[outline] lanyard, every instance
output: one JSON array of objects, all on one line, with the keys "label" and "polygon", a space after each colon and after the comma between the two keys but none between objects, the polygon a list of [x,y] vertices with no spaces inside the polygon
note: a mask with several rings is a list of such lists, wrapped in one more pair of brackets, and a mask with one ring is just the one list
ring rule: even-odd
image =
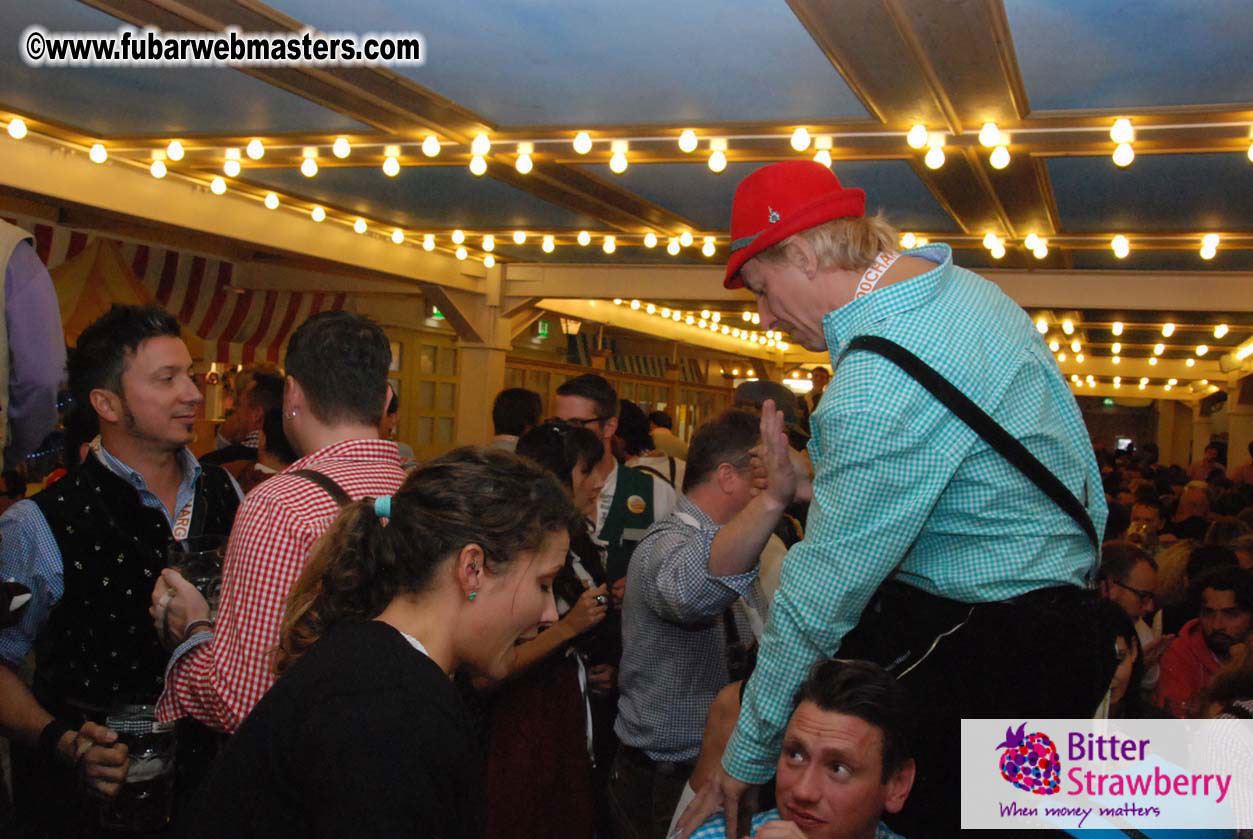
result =
[{"label": "lanyard", "polygon": [[854,300],[862,297],[874,290],[877,284],[899,257],[899,254],[891,254],[884,252],[879,255],[861,277],[857,285]]}]

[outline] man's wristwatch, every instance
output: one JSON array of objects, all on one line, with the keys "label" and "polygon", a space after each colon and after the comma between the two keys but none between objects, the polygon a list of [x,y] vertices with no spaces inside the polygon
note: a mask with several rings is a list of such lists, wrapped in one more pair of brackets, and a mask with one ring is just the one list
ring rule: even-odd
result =
[{"label": "man's wristwatch", "polygon": [[76,728],[68,723],[63,719],[54,717],[42,730],[38,739],[38,751],[55,759],[59,757],[58,744],[66,732],[75,732]]}]

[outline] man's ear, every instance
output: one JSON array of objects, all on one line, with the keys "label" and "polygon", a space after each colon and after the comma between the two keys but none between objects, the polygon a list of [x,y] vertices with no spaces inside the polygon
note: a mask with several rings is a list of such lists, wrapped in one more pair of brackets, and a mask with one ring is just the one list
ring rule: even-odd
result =
[{"label": "man's ear", "polygon": [[97,388],[90,391],[89,396],[90,405],[97,413],[101,422],[120,423],[123,419],[124,413],[122,407],[122,401],[118,394],[103,388]]},{"label": "man's ear", "polygon": [[720,490],[725,494],[731,494],[734,490],[733,482],[738,476],[737,470],[729,463],[724,462],[718,464],[715,470],[715,479]]},{"label": "man's ear", "polygon": [[915,761],[911,758],[905,761],[892,775],[885,785],[886,791],[884,806],[885,812],[896,813],[902,809],[914,782],[916,769]]},{"label": "man's ear", "polygon": [[288,374],[285,381],[282,410],[284,415],[291,416],[304,410],[306,405],[303,390],[297,380]]},{"label": "man's ear", "polygon": [[604,434],[602,435],[604,439],[612,438],[616,433],[618,426],[618,417],[613,417],[606,420],[603,423]]},{"label": "man's ear", "polygon": [[812,244],[804,236],[795,236],[787,243],[785,252],[788,259],[809,278],[816,276],[818,269],[818,257]]}]

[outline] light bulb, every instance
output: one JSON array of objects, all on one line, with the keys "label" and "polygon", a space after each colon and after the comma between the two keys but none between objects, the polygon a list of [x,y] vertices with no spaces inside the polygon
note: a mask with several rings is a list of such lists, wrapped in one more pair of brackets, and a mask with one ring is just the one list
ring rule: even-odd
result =
[{"label": "light bulb", "polygon": [[1111,347],[1111,352],[1116,355],[1121,353],[1121,342],[1114,342]]},{"label": "light bulb", "polygon": [[465,232],[459,229],[455,229],[451,235],[452,242],[456,245],[460,245],[464,243],[465,239]]},{"label": "light bulb", "polygon": [[405,240],[405,236],[402,230],[396,227],[391,235],[391,239],[394,244],[403,244]]},{"label": "light bulb", "polygon": [[491,146],[491,142],[487,135],[483,133],[479,133],[473,138],[470,148],[471,154],[475,156],[484,156],[489,153]]},{"label": "light bulb", "polygon": [[1048,345],[1050,349],[1050,351],[1056,353],[1060,348],[1060,342],[1055,339],[1050,340]]},{"label": "light bulb", "polygon": [[1071,342],[1070,345],[1071,350],[1076,353],[1080,352],[1082,344],[1077,338]]},{"label": "light bulb", "polygon": [[655,233],[651,231],[644,236],[643,243],[645,247],[650,249],[655,248],[658,242],[658,238]]},{"label": "light bulb", "polygon": [[435,157],[440,153],[441,145],[438,139],[433,135],[427,135],[423,140],[421,148],[423,153],[428,157]]},{"label": "light bulb", "polygon": [[982,126],[978,136],[980,143],[986,148],[991,148],[997,145],[999,141],[1000,133],[997,126],[994,122],[986,122]]},{"label": "light bulb", "polygon": [[989,231],[983,236],[982,245],[988,249],[992,249],[999,240],[995,234]]},{"label": "light bulb", "polygon": [[551,235],[545,235],[542,240],[541,248],[544,253],[552,253],[555,249],[555,238]]},{"label": "light bulb", "polygon": [[495,241],[493,234],[485,234],[482,239],[482,249],[486,252],[490,252],[494,251]]},{"label": "light bulb", "polygon": [[469,254],[467,250],[464,246],[460,246],[456,248],[454,254],[457,260],[465,260]]},{"label": "light bulb", "polygon": [[392,156],[387,156],[384,161],[382,167],[383,173],[389,177],[395,177],[399,172],[401,167],[397,158]]},{"label": "light bulb", "polygon": [[268,209],[277,209],[280,203],[278,195],[270,191],[265,197],[264,202],[264,206]]},{"label": "light bulb", "polygon": [[496,261],[494,256],[489,253],[484,258],[483,262],[485,267],[490,269],[490,268],[494,267]]},{"label": "light bulb", "polygon": [[524,245],[527,239],[527,233],[519,230],[514,232],[512,236],[513,240],[516,245]]},{"label": "light bulb", "polygon": [[484,157],[477,155],[472,157],[469,166],[470,171],[476,176],[482,176],[487,171],[487,165]]},{"label": "light bulb", "polygon": [[609,168],[616,174],[622,174],[628,167],[628,160],[625,152],[617,151],[612,154],[609,163]]},{"label": "light bulb", "polygon": [[1221,339],[1228,333],[1229,329],[1228,325],[1224,323],[1214,326],[1213,334],[1216,339]]},{"label": "light bulb", "polygon": [[813,160],[818,163],[829,168],[832,166],[833,162],[830,151],[827,149],[819,149],[815,154]]},{"label": "light bulb", "polygon": [[170,160],[177,161],[183,159],[185,151],[183,145],[178,140],[173,140],[166,146],[166,155]]},{"label": "light bulb", "polygon": [[708,166],[710,170],[716,173],[720,173],[725,170],[727,163],[726,154],[720,150],[714,150],[710,155],[708,162]]},{"label": "light bulb", "polygon": [[708,258],[713,257],[716,252],[716,247],[713,241],[707,239],[703,244],[701,251],[702,255]]},{"label": "light bulb", "polygon": [[680,134],[678,141],[678,145],[681,151],[685,153],[691,153],[698,147],[698,138],[693,130],[687,129]]},{"label": "light bulb", "polygon": [[1133,142],[1135,137],[1134,129],[1129,119],[1125,118],[1120,118],[1115,121],[1110,132],[1110,137],[1112,141],[1118,144],[1127,144]]},{"label": "light bulb", "polygon": [[680,251],[680,246],[678,240],[672,237],[668,241],[667,248],[667,252],[672,256],[678,255]]},{"label": "light bulb", "polygon": [[1201,240],[1202,247],[1212,249],[1216,249],[1221,240],[1219,234],[1214,233],[1204,234]]},{"label": "light bulb", "polygon": [[367,224],[363,218],[358,218],[354,221],[353,230],[358,234],[365,234],[368,228]]},{"label": "light bulb", "polygon": [[7,131],[10,137],[16,140],[20,140],[27,136],[28,129],[26,123],[20,118],[15,118],[8,123]]},{"label": "light bulb", "polygon": [[1120,336],[1123,334],[1124,326],[1123,322],[1114,322],[1111,327],[1111,331],[1114,336]]},{"label": "light bulb", "polygon": [[715,323],[719,323],[721,319],[721,314],[715,311],[711,313],[710,318],[711,322]]},{"label": "light bulb", "polygon": [[1006,252],[1004,245],[998,242],[990,251],[990,255],[995,259],[1000,259],[1004,257]]},{"label": "light bulb", "polygon": [[934,170],[942,167],[945,161],[945,154],[942,147],[934,146],[929,149],[924,158],[924,162],[927,167]]},{"label": "light bulb", "polygon": [[1046,243],[1042,243],[1033,250],[1033,254],[1036,258],[1041,260],[1047,257],[1049,251]]},{"label": "light bulb", "polygon": [[687,315],[684,321],[687,325],[691,326],[695,324],[696,320],[693,315]]},{"label": "light bulb", "polygon": [[1062,330],[1067,335],[1073,334],[1075,328],[1072,319],[1067,318],[1062,321]]},{"label": "light bulb", "polygon": [[340,159],[347,158],[351,151],[351,147],[347,139],[341,136],[336,138],[332,145],[331,149],[334,156]]},{"label": "light bulb", "polygon": [[324,208],[320,206],[314,206],[311,211],[311,218],[316,222],[323,222],[327,216]]},{"label": "light bulb", "polygon": [[591,237],[588,231],[584,230],[578,233],[576,240],[579,245],[585,247],[590,244]]},{"label": "light bulb", "polygon": [[1121,360],[1119,355],[1112,355],[1111,360],[1114,365],[1119,365]]},{"label": "light bulb", "polygon": [[1175,324],[1171,322],[1166,322],[1161,329],[1161,334],[1165,337],[1171,337],[1175,330]]},{"label": "light bulb", "polygon": [[96,143],[91,148],[89,152],[89,159],[94,163],[100,164],[105,162],[108,156],[106,148],[101,143]]},{"label": "light bulb", "polygon": [[241,171],[241,165],[239,161],[234,159],[229,159],[224,162],[223,170],[226,175],[233,178],[238,176]]},{"label": "light bulb", "polygon": [[1033,232],[1029,232],[1024,240],[1024,247],[1028,250],[1033,250],[1040,245],[1041,240],[1037,233]]},{"label": "light bulb", "polygon": [[1157,343],[1153,349],[1154,355],[1159,356],[1163,354],[1165,347],[1164,343]]},{"label": "light bulb", "polygon": [[1130,249],[1129,242],[1126,236],[1120,234],[1113,237],[1111,241],[1111,245],[1113,252],[1117,258],[1122,259],[1127,257]]},{"label": "light bulb", "polygon": [[791,145],[794,150],[801,153],[809,147],[811,140],[809,133],[805,127],[800,127],[795,129],[791,136]]},{"label": "light bulb", "polygon": [[751,318],[753,325],[760,325],[760,316],[758,312],[753,312]]},{"label": "light bulb", "polygon": [[1253,161],[1253,143],[1250,143],[1249,150],[1248,148],[1247,156],[1252,163]]},{"label": "light bulb", "polygon": [[1035,323],[1036,331],[1042,335],[1047,333],[1048,329],[1048,324],[1046,319],[1040,316]]},{"label": "light bulb", "polygon": [[995,169],[1003,169],[1007,167],[1011,159],[1010,154],[1006,146],[999,145],[994,148],[991,154],[989,160],[991,166]]},{"label": "light bulb", "polygon": [[1067,354],[1064,352],[1059,352],[1056,357],[1059,362],[1065,362],[1067,359]]},{"label": "light bulb", "polygon": [[219,176],[215,176],[210,183],[210,191],[217,195],[223,195],[226,191],[226,184],[224,179]]},{"label": "light bulb", "polygon": [[515,167],[518,172],[523,175],[528,174],[533,170],[533,162],[530,154],[519,154],[515,162]]},{"label": "light bulb", "polygon": [[901,238],[901,244],[904,249],[908,250],[915,247],[917,239],[914,233],[910,232],[905,232]]},{"label": "light bulb", "polygon": [[615,237],[611,235],[604,236],[602,247],[604,253],[611,254],[615,252],[616,248],[616,241]]},{"label": "light bulb", "polygon": [[926,126],[921,124],[915,124],[909,130],[906,136],[907,143],[911,148],[920,149],[926,145],[928,136],[928,132]]},{"label": "light bulb", "polygon": [[1083,363],[1085,359],[1084,353],[1077,353],[1075,359],[1076,363]]},{"label": "light bulb", "polygon": [[1072,374],[1070,378],[1072,383],[1080,383],[1080,376],[1076,373],[1077,374]]},{"label": "light bulb", "polygon": [[247,145],[245,150],[248,157],[253,160],[260,160],[264,155],[265,149],[261,140],[253,138]]},{"label": "light bulb", "polygon": [[435,246],[435,236],[429,233],[424,235],[422,245],[423,249],[429,252],[434,250]]},{"label": "light bulb", "polygon": [[1189,358],[1185,360],[1185,365],[1188,367],[1193,367],[1196,363],[1194,358]]},{"label": "light bulb", "polygon": [[159,179],[164,178],[167,172],[166,164],[161,160],[154,160],[150,167],[150,172],[152,176]]},{"label": "light bulb", "polygon": [[1120,167],[1127,167],[1133,162],[1135,154],[1131,145],[1127,143],[1123,143],[1117,146],[1112,156],[1113,162]]},{"label": "light bulb", "polygon": [[641,302],[637,299],[633,299],[630,304],[630,309],[638,311],[641,307]]},{"label": "light bulb", "polygon": [[310,157],[306,157],[302,162],[300,166],[300,172],[305,176],[311,178],[317,175],[318,169],[317,161]]},{"label": "light bulb", "polygon": [[648,303],[645,307],[646,314],[653,315],[656,311],[656,307],[653,303]]},{"label": "light bulb", "polygon": [[725,325],[722,325],[719,330],[722,334],[726,335],[729,334],[729,327]]},{"label": "light bulb", "polygon": [[692,246],[693,241],[693,234],[688,230],[684,230],[679,237],[679,244],[684,248]]},{"label": "light bulb", "polygon": [[587,131],[580,131],[575,136],[573,142],[573,147],[576,153],[583,155],[588,154],[594,145]]},{"label": "light bulb", "polygon": [[1210,348],[1206,345],[1202,344],[1197,346],[1195,352],[1198,357],[1204,357],[1208,352]]},{"label": "light bulb", "polygon": [[776,341],[776,347],[778,350],[786,352],[789,348],[789,344],[785,342],[781,341]]},{"label": "light bulb", "polygon": [[666,319],[670,318],[671,314],[671,310],[667,307],[663,307],[660,311],[661,317]]},{"label": "light bulb", "polygon": [[742,320],[746,322],[751,322],[751,312],[745,310],[742,314]]},{"label": "light bulb", "polygon": [[1147,363],[1151,366],[1155,366],[1158,362],[1157,356],[1150,356]]},{"label": "light bulb", "polygon": [[1216,248],[1211,248],[1201,247],[1199,254],[1203,260],[1212,260],[1216,255]]}]

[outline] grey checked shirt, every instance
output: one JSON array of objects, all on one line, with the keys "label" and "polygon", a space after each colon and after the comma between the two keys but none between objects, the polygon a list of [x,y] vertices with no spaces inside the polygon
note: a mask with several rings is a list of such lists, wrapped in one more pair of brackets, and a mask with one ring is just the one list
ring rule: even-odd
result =
[{"label": "grey checked shirt", "polygon": [[651,526],[630,559],[622,618],[623,648],[619,677],[620,699],[615,731],[622,743],[642,750],[653,760],[672,762],[691,761],[698,756],[708,710],[718,691],[728,683],[723,613],[740,597],[748,593],[757,571],[725,577],[712,576],[707,569],[713,540],[721,527],[684,496],[679,496],[676,512]]}]

